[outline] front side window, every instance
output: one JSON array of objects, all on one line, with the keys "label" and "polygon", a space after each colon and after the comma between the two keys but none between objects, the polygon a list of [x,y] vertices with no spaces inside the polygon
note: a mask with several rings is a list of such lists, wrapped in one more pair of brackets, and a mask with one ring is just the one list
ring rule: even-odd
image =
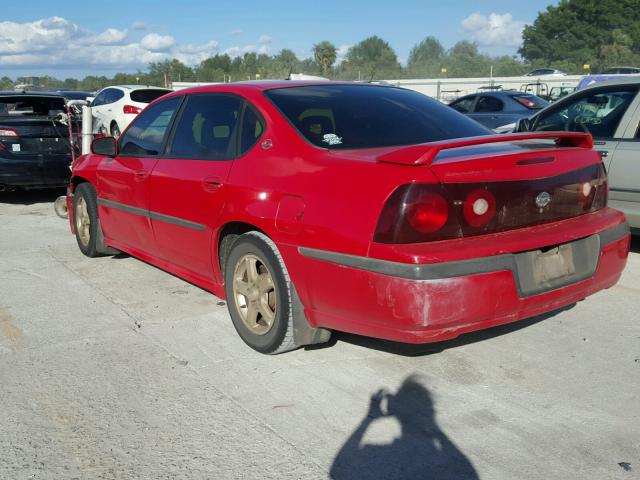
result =
[{"label": "front side window", "polygon": [[159,154],[176,111],[182,101],[182,97],[174,97],[156,104],[150,107],[138,116],[120,139],[119,142],[121,156],[154,156]]},{"label": "front side window", "polygon": [[450,106],[456,110],[462,113],[470,113],[475,99],[475,96],[471,97],[467,97],[463,98],[451,103]]},{"label": "front side window", "polygon": [[588,92],[575,98],[543,113],[535,121],[532,130],[537,131],[568,131],[589,133],[598,138],[613,138],[616,130],[627,109],[637,93],[637,87],[619,87],[608,91]]},{"label": "front side window", "polygon": [[445,105],[417,92],[399,88],[373,85],[312,85],[314,86],[287,87],[268,90],[264,93],[306,140],[318,147],[336,149],[356,149],[408,145],[462,137],[488,135],[491,131]]},{"label": "front side window", "polygon": [[92,107],[100,106],[104,104],[105,104],[105,100],[108,90],[103,90],[95,97],[92,103]]},{"label": "front side window", "polygon": [[241,99],[235,96],[215,94],[201,94],[190,96],[175,129],[175,133],[168,152],[171,157],[222,160],[233,159],[236,154],[236,137],[240,114],[243,104]]}]

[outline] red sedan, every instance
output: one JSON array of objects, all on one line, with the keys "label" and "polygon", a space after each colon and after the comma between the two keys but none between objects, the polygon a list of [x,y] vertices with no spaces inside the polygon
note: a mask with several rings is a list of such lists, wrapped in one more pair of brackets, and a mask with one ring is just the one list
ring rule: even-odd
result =
[{"label": "red sedan", "polygon": [[416,92],[385,86],[340,83],[268,82],[209,86],[172,93],[147,106],[117,141],[109,137],[94,140],[91,153],[75,161],[67,198],[71,225],[81,251],[89,257],[121,250],[226,298],[233,324],[246,344],[263,353],[277,353],[328,339],[332,329],[405,342],[430,342],[456,337],[462,333],[541,314],[575,302],[616,283],[626,263],[630,241],[628,226],[622,213],[607,207],[607,178],[599,156],[593,149],[590,135],[552,132],[498,136],[453,110]]}]

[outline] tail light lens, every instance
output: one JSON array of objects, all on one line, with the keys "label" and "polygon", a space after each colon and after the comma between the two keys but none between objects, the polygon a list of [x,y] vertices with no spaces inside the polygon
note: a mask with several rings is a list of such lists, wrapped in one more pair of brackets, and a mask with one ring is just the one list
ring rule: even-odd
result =
[{"label": "tail light lens", "polygon": [[0,128],[0,139],[10,139],[12,140],[19,139],[19,135],[17,131],[11,128],[1,127]]},{"label": "tail light lens", "polygon": [[473,236],[504,231],[561,220],[596,211],[606,206],[608,191],[606,174],[602,164],[596,164],[583,169],[553,177],[526,181],[447,184],[409,184],[401,186],[391,194],[384,206],[374,236],[374,241],[381,243],[417,243]]},{"label": "tail light lens", "polygon": [[123,108],[123,112],[126,114],[135,114],[135,115],[139,114],[142,110],[141,108],[135,106],[129,105],[125,105]]}]

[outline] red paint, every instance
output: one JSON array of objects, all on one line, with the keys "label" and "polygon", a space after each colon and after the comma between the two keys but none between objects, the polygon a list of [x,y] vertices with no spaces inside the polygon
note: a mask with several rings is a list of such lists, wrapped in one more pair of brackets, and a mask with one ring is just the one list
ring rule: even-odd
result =
[{"label": "red paint", "polygon": [[[310,321],[315,326],[410,342],[425,342],[454,337],[466,332],[543,313],[576,301],[615,283],[624,267],[629,246],[628,236],[604,248],[594,278],[542,294],[520,299],[511,273],[503,271],[441,280],[410,281],[302,257],[298,252],[298,246],[412,264],[423,264],[469,259],[540,248],[582,238],[623,223],[623,214],[607,208],[566,220],[503,232],[452,240],[398,245],[377,243],[372,240],[386,201],[398,186],[417,182],[425,184],[508,181],[546,178],[601,162],[599,155],[590,149],[591,138],[582,134],[548,133],[465,139],[405,147],[342,151],[319,149],[304,140],[261,93],[267,88],[303,85],[298,82],[253,84],[227,84],[180,91],[167,96],[209,92],[236,94],[250,102],[265,120],[266,128],[259,141],[247,154],[235,160],[211,161],[162,158],[108,158],[93,154],[79,158],[73,165],[73,182],[88,181],[94,185],[100,198],[203,225],[204,230],[195,230],[102,206],[99,210],[105,242],[222,296],[224,292],[218,257],[219,232],[230,222],[242,222],[264,232],[277,244]],[[464,148],[490,143],[543,138],[558,139],[558,146],[515,148],[487,154]],[[270,148],[262,148],[263,140],[270,140]],[[439,153],[446,151],[446,158],[436,159]],[[73,211],[70,207],[70,222],[73,228]],[[553,159],[540,164],[537,159]]]}]

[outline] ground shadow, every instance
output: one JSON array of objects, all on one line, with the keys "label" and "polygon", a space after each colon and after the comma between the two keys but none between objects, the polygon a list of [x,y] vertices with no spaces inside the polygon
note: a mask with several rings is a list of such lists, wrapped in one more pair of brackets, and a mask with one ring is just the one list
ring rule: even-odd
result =
[{"label": "ground shadow", "polygon": [[445,341],[425,344],[409,344],[390,341],[341,332],[333,332],[332,337],[329,343],[322,344],[306,347],[308,349],[319,349],[334,346],[339,342],[343,342],[371,349],[409,357],[428,355],[441,352],[448,349],[474,343],[501,336],[536,324],[574,307],[575,303],[559,309],[527,319],[474,332],[464,334],[454,339]]},{"label": "ground shadow", "polygon": [[66,188],[51,188],[53,189],[29,190],[18,190],[11,192],[0,192],[0,203],[19,205],[31,205],[41,203],[53,203],[56,199],[58,197],[66,193]]},{"label": "ground shadow", "polygon": [[[337,480],[395,479],[474,480],[479,478],[471,462],[458,448],[439,427],[435,418],[436,409],[430,393],[417,376],[413,375],[405,379],[398,391],[394,394],[380,390],[371,396],[368,413],[337,454],[330,471],[331,478]],[[401,436],[389,444],[363,444],[366,432],[375,421],[387,417],[394,417],[399,422],[401,429]]]}]

